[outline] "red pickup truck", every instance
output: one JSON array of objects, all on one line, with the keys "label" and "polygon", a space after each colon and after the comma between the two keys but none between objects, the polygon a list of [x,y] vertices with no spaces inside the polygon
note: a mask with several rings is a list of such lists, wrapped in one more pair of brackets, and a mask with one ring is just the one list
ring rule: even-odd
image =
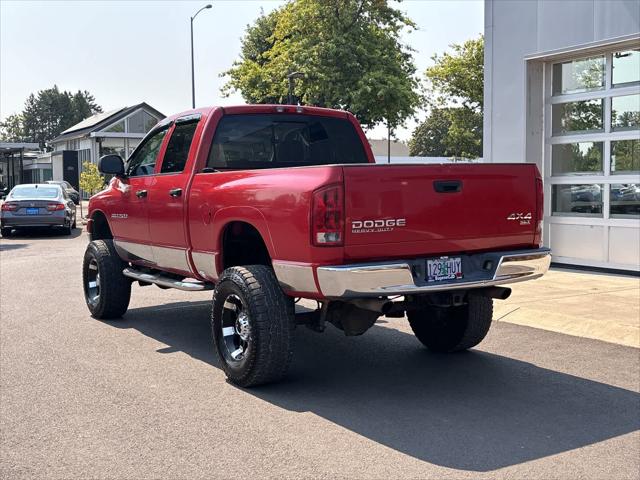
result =
[{"label": "red pickup truck", "polygon": [[[213,289],[212,326],[214,349],[228,378],[241,387],[275,381],[285,375],[291,359],[295,327],[302,324],[321,332],[329,322],[349,335],[363,334],[380,316],[407,317],[419,341],[435,352],[455,352],[475,346],[485,337],[491,324],[493,298],[506,298],[511,290],[500,285],[541,277],[549,267],[551,251],[541,246],[542,181],[535,164],[376,165],[365,135],[353,115],[348,112],[302,106],[256,105],[197,109],[167,118],[150,131],[126,162],[112,154],[99,159],[100,172],[114,176],[106,189],[90,199],[88,229],[91,238],[84,257],[83,281],[87,307],[96,319],[120,318],[128,308],[132,282],[191,291]],[[295,315],[295,298],[317,299],[318,310]]]}]

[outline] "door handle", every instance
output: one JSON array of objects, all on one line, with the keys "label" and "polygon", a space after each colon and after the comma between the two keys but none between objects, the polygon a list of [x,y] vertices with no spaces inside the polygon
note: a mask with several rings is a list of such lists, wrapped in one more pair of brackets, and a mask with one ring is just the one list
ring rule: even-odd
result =
[{"label": "door handle", "polygon": [[182,189],[180,188],[175,188],[170,190],[169,191],[169,195],[173,197],[177,197],[181,196],[182,192]]},{"label": "door handle", "polygon": [[138,198],[142,198],[147,196],[147,190],[139,190],[135,193]]},{"label": "door handle", "polygon": [[434,181],[433,183],[435,191],[439,193],[454,193],[462,191],[462,181],[458,180],[454,180],[448,181],[445,180],[441,181]]}]

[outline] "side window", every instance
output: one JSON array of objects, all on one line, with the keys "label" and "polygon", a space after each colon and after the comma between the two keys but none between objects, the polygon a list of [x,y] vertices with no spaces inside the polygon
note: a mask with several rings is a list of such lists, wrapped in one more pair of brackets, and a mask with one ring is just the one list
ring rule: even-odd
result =
[{"label": "side window", "polygon": [[161,173],[179,173],[183,171],[186,163],[193,138],[198,122],[194,122],[177,124],[176,125],[170,137],[161,167]]},{"label": "side window", "polygon": [[127,175],[132,177],[153,174],[159,151],[161,147],[164,138],[167,132],[167,127],[151,135],[134,153],[129,159],[127,167]]}]

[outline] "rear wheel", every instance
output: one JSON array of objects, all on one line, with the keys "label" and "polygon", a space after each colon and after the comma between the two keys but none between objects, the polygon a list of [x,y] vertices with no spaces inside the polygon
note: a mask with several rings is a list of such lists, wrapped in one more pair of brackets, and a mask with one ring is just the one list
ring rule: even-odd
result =
[{"label": "rear wheel", "polygon": [[4,237],[10,237],[12,232],[12,228],[10,227],[2,227],[0,232],[3,238]]},{"label": "rear wheel", "polygon": [[126,311],[130,300],[131,288],[131,280],[122,274],[125,264],[116,253],[112,240],[97,240],[89,243],[85,252],[83,264],[83,283],[86,303],[93,317],[97,319],[112,319],[121,317]]},{"label": "rear wheel", "polygon": [[467,305],[448,307],[426,306],[419,310],[409,311],[407,316],[411,327],[417,338],[430,350],[437,352],[454,352],[469,349],[479,344],[486,336],[491,326],[493,309],[492,298],[481,296],[469,295]]},{"label": "rear wheel", "polygon": [[225,270],[214,292],[212,307],[212,332],[215,351],[225,373],[231,382],[243,387],[248,387],[280,380],[286,374],[292,357],[295,324],[293,302],[282,292],[273,272],[267,267],[260,264],[243,267],[232,267]]}]

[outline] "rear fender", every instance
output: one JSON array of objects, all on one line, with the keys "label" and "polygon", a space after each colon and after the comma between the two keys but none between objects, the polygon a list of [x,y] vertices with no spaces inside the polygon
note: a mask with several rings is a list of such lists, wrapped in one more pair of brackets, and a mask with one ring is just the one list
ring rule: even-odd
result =
[{"label": "rear fender", "polygon": [[[256,229],[262,238],[268,251],[270,258],[278,258],[274,243],[266,220],[263,215],[257,208],[246,206],[234,206],[224,208],[217,211],[214,215],[212,223],[213,227],[213,239],[215,239],[215,244],[212,250],[222,254],[221,249],[223,238],[223,233],[227,225],[232,222],[237,221],[248,223]],[[217,261],[221,262],[221,255],[217,255]],[[222,265],[217,265],[219,272]]]}]

